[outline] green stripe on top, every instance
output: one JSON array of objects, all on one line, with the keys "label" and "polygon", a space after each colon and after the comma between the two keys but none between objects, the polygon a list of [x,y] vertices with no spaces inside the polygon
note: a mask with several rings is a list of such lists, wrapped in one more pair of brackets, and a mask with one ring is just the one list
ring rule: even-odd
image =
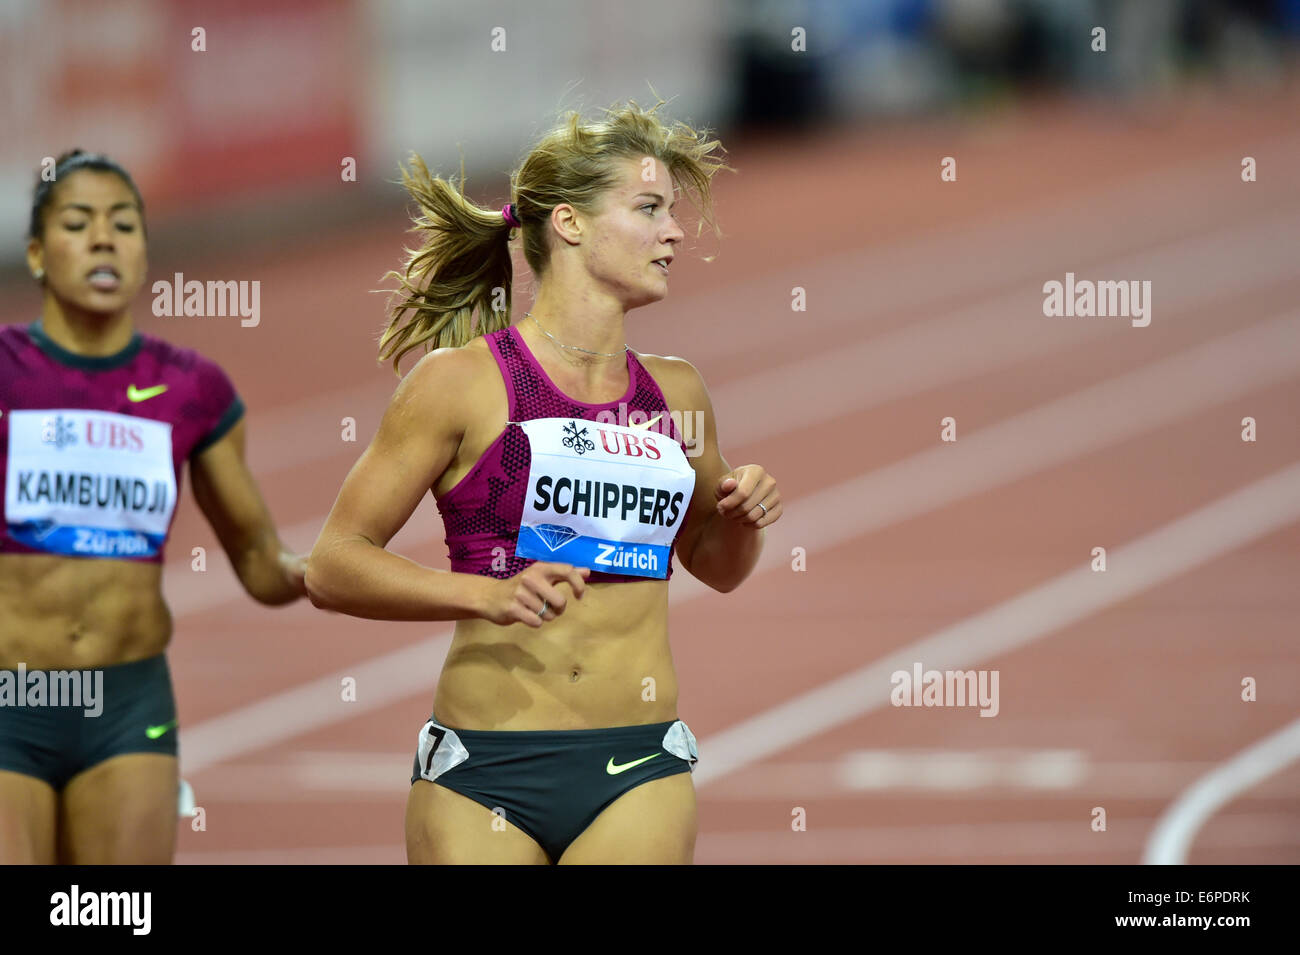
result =
[{"label": "green stripe on top", "polygon": [[245,413],[245,405],[237,395],[230,406],[217,423],[195,446],[191,453],[191,457],[204,451],[222,439],[234,426]]},{"label": "green stripe on top", "polygon": [[134,359],[142,347],[142,337],[138,330],[133,332],[130,342],[120,351],[112,355],[102,356],[85,356],[67,350],[53,341],[43,329],[42,320],[38,318],[27,327],[28,334],[39,349],[53,360],[65,366],[87,370],[108,370],[126,365]]}]

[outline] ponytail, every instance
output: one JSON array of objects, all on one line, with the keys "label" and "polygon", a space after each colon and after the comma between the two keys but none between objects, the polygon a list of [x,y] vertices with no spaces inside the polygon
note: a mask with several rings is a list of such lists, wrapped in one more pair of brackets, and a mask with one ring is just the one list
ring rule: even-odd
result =
[{"label": "ponytail", "polygon": [[391,360],[398,375],[400,359],[410,351],[423,345],[426,351],[446,347],[460,347],[474,338],[510,325],[511,284],[513,267],[509,247],[511,228],[500,212],[481,208],[463,197],[463,167],[459,188],[440,177],[432,176],[418,154],[411,154],[411,171],[402,168],[402,183],[420,210],[411,231],[424,234],[422,246],[409,252],[403,272],[391,271],[384,276],[399,280],[392,317],[380,340],[379,360]]},{"label": "ponytail", "polygon": [[606,108],[603,118],[584,123],[578,111],[570,111],[532,148],[524,162],[510,175],[513,223],[499,211],[480,208],[463,198],[463,164],[460,189],[429,173],[419,155],[411,155],[412,174],[402,170],[402,182],[421,210],[413,231],[425,233],[423,247],[410,253],[403,273],[389,272],[400,280],[397,307],[380,343],[380,360],[392,358],[396,372],[402,355],[423,344],[427,348],[460,347],[474,338],[509,326],[512,267],[509,242],[515,224],[521,229],[523,257],[540,283],[550,266],[551,247],[546,226],[555,206],[566,202],[581,212],[592,215],[618,179],[616,160],[656,157],[666,165],[683,192],[697,201],[705,223],[713,226],[711,182],[717,171],[734,171],[718,155],[721,145],[707,130],[664,121],[656,112],[665,103],[661,98],[648,110],[631,101]]}]

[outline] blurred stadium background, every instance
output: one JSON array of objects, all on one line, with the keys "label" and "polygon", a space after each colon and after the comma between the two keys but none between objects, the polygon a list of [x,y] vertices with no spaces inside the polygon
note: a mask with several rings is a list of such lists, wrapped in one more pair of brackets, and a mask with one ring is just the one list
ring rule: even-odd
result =
[{"label": "blurred stadium background", "polygon": [[[172,276],[262,281],[262,323],[154,317],[147,285],[134,310],[137,326],[220,360],[250,406],[250,462],[288,543],[306,550],[395,384],[373,355],[383,317],[381,274],[398,263],[407,223],[396,167],[414,149],[444,176],[465,163],[469,193],[486,205],[505,202],[509,171],[561,110],[664,95],[669,117],[717,130],[739,174],[718,181],[719,260],[680,263],[668,301],[629,321],[634,348],[692,359],[710,383],[730,463],[761,462],[781,481],[788,507],[757,578],[731,596],[674,586],[673,642],[682,681],[681,713],[701,739],[699,862],[1139,862],[1173,813],[1185,835],[1162,835],[1161,851],[1196,862],[1300,862],[1300,771],[1293,760],[1300,681],[1294,581],[1300,550],[1293,496],[1269,497],[1257,530],[1232,542],[1196,523],[1183,559],[1075,618],[1010,608],[1025,638],[962,655],[984,638],[962,627],[1086,563],[1095,544],[1170,557],[1150,535],[1300,461],[1300,350],[1296,322],[1300,141],[1296,64],[1300,0],[851,0],[474,3],[408,0],[0,1],[0,322],[29,322],[41,302],[22,262],[31,193],[42,159],[75,146],[112,155],[134,174],[147,202],[152,281]],[[344,620],[301,606],[270,613],[240,595],[221,557],[201,580],[189,570],[189,547],[217,545],[187,496],[173,533],[165,587],[178,621],[171,655],[182,715],[182,769],[209,815],[203,833],[182,823],[181,862],[401,862],[405,778],[450,628]],[[888,707],[890,654],[931,667],[991,665],[1003,673],[1000,718]],[[1155,280],[1153,327],[1043,318],[1041,283],[1089,267],[1102,278]],[[1076,453],[980,472],[1019,425],[1103,384],[1128,392],[1171,399],[1163,417],[1098,405],[1068,426]],[[432,566],[447,566],[437,510],[424,504],[393,547]],[[972,457],[930,462],[940,417],[956,414]],[[822,513],[852,489],[874,496],[831,534]],[[1168,362],[1200,347],[1221,376],[1177,378]],[[1198,784],[1212,809],[1177,817],[1180,797]],[[1255,448],[1236,437],[1245,414],[1267,421]],[[358,677],[359,703],[338,702],[339,674]],[[808,288],[809,311],[790,313],[791,286]],[[908,496],[938,470],[956,484]],[[958,182],[939,181],[941,157],[957,157]],[[1240,702],[1245,676],[1260,678],[1259,702]],[[788,554],[807,547],[809,571],[791,574]],[[1241,182],[1243,156],[1258,158],[1259,182]],[[357,444],[338,440],[343,416],[357,420]]]},{"label": "blurred stadium background", "polygon": [[[401,196],[391,185],[397,160],[414,148],[438,169],[454,169],[462,142],[469,174],[500,173],[560,107],[598,106],[630,97],[645,101],[651,81],[679,113],[733,136],[763,129],[777,136],[813,126],[851,125],[993,107],[1034,94],[1071,93],[1110,100],[1169,93],[1191,81],[1278,84],[1293,57],[1300,26],[1300,0],[732,0],[721,2],[664,1],[650,13],[638,4],[561,0],[546,4],[428,0],[285,0],[207,4],[191,0],[129,0],[111,5],[80,0],[5,0],[0,5],[3,143],[0,147],[0,234],[22,236],[38,160],[77,143],[114,155],[133,173],[148,199],[151,226],[170,239],[170,228],[194,242],[193,216],[202,213],[205,234],[244,212],[264,217],[268,226],[295,228],[311,215],[388,217]],[[339,171],[342,156],[358,159],[358,189],[341,189]],[[506,29],[506,50],[485,56],[483,34],[491,25]],[[1077,40],[1099,24],[1109,31],[1105,56]],[[213,38],[205,54],[192,52],[189,32],[199,25]],[[792,26],[806,30],[806,52],[792,54]],[[21,243],[0,246],[7,264],[21,259]]]}]

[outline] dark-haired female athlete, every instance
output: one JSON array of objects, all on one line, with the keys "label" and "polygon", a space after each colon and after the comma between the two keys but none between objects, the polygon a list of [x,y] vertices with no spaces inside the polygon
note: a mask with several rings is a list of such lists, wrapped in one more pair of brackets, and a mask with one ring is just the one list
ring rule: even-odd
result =
[{"label": "dark-haired female athlete", "polygon": [[40,317],[29,324],[0,327],[0,482],[4,488],[0,551],[0,863],[170,863],[175,848],[178,796],[177,717],[166,657],[173,622],[161,592],[162,559],[187,459],[196,497],[248,593],[263,604],[285,604],[304,594],[305,560],[285,550],[245,463],[243,405],[223,371],[213,361],[135,330],[129,307],[147,277],[143,201],[128,173],[106,157],[76,151],[58,157],[53,181],[38,182],[31,211],[27,263],[45,291]]}]

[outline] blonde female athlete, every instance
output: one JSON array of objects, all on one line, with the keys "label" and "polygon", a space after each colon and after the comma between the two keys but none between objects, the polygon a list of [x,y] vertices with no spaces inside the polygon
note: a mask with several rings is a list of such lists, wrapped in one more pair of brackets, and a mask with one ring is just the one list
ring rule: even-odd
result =
[{"label": "blonde female athlete", "polygon": [[29,324],[0,327],[0,483],[4,489],[0,546],[0,863],[154,864],[171,862],[178,824],[177,716],[166,657],[173,621],[160,589],[163,553],[187,459],[196,498],[249,594],[264,604],[285,604],[304,594],[305,560],[285,551],[243,459],[243,405],[222,369],[206,358],[134,330],[130,307],[147,274],[143,200],[127,172],[106,157],[75,151],[57,158],[52,181],[39,181],[32,204],[26,262],[45,291],[40,317]]},{"label": "blonde female athlete", "polygon": [[[673,214],[674,181],[689,183],[710,211],[710,177],[723,166],[702,134],[629,104],[586,126],[574,112],[538,144],[511,179],[516,200],[499,213],[479,209],[415,158],[406,186],[422,208],[427,242],[406,264],[402,303],[384,337],[381,355],[395,359],[420,344],[435,347],[403,378],[372,442],[348,476],[308,562],[307,585],[314,605],[372,619],[456,620],[454,639],[437,686],[432,716],[419,735],[406,819],[407,854],[411,863],[690,863],[695,843],[694,737],[677,716],[677,688],[668,639],[668,582],[673,551],[687,571],[722,593],[736,589],[760,558],[764,528],[781,517],[781,500],[773,477],[755,464],[732,469],[719,455],[708,389],[689,361],[636,353],[625,345],[625,315],[667,296],[669,265],[684,235]],[[431,490],[445,522],[451,571],[427,569],[383,548]],[[510,235],[517,227],[539,287],[533,309],[515,325],[509,324]],[[700,446],[686,447],[677,424],[690,412],[703,413]]]}]

